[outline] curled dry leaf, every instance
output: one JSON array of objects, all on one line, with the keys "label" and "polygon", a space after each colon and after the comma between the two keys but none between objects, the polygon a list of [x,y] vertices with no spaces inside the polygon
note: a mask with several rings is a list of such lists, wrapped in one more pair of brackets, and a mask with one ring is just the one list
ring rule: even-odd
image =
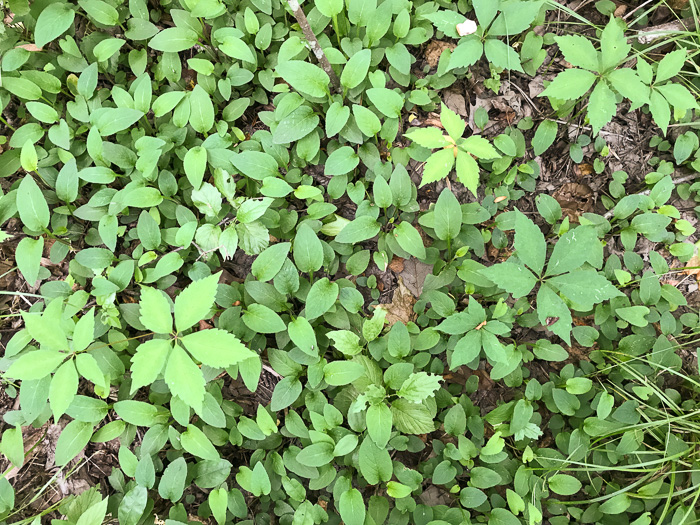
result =
[{"label": "curled dry leaf", "polygon": [[685,269],[681,272],[687,275],[695,275],[696,280],[700,281],[700,258],[696,253],[692,258],[682,265]]}]

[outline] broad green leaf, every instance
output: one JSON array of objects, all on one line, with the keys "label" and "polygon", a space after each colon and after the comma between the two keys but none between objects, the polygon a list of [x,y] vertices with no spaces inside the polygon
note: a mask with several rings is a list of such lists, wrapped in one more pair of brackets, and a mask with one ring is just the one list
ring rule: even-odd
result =
[{"label": "broad green leaf", "polygon": [[644,327],[648,325],[649,321],[644,317],[651,311],[645,306],[633,306],[629,307],[617,308],[614,313],[621,319],[635,326]]},{"label": "broad green leaf", "polygon": [[369,69],[371,58],[371,51],[368,49],[364,49],[354,54],[343,67],[342,73],[340,77],[340,82],[343,87],[349,90],[358,86],[366,77]]},{"label": "broad green leaf", "polygon": [[137,525],[146,507],[148,500],[148,491],[145,486],[135,485],[122,499],[118,508],[118,518],[120,525]]},{"label": "broad green leaf", "polygon": [[52,2],[39,13],[34,30],[35,42],[37,47],[42,48],[48,43],[60,36],[72,26],[75,16],[75,10],[68,4],[61,2]]},{"label": "broad green leaf", "polygon": [[456,172],[459,182],[469,189],[476,198],[479,184],[479,166],[475,159],[470,154],[463,151],[459,151],[456,160]]},{"label": "broad green leaf", "polygon": [[343,522],[347,525],[363,525],[365,522],[366,510],[364,501],[362,495],[359,490],[352,488],[341,494],[338,504],[338,509]]},{"label": "broad green leaf", "polygon": [[147,329],[160,334],[167,334],[172,332],[172,316],[170,310],[170,303],[160,290],[149,287],[144,287],[141,289],[140,310],[140,321]]},{"label": "broad green leaf", "polygon": [[267,472],[262,461],[255,464],[254,470],[252,470],[245,466],[241,466],[238,473],[236,475],[236,480],[243,489],[251,492],[254,496],[259,497],[265,494],[269,494],[271,490],[271,483]]},{"label": "broad green leaf", "polygon": [[156,51],[175,52],[184,51],[191,48],[198,42],[199,38],[195,31],[186,27],[170,27],[161,31],[150,40],[148,46]]},{"label": "broad green leaf", "polygon": [[318,271],[323,266],[323,247],[314,230],[306,223],[302,223],[298,229],[294,239],[293,250],[293,256],[295,264],[298,270],[302,272],[307,273]]},{"label": "broad green leaf", "polygon": [[12,363],[6,373],[7,377],[28,381],[37,380],[47,376],[59,366],[68,355],[54,350],[45,350],[36,350],[26,353]]},{"label": "broad green leaf", "polygon": [[601,72],[615,67],[626,59],[632,46],[626,40],[622,27],[624,23],[621,19],[611,18],[601,34]]},{"label": "broad green leaf", "polygon": [[305,465],[313,467],[321,467],[330,464],[334,457],[333,452],[334,448],[334,444],[325,441],[323,442],[315,443],[305,447],[298,453],[296,460]]},{"label": "broad green leaf", "polygon": [[177,331],[181,332],[187,329],[206,317],[214,304],[220,272],[194,282],[188,286],[176,297],[174,310],[175,324]]},{"label": "broad green leaf", "polygon": [[466,122],[459,117],[455,112],[450,109],[443,103],[441,105],[441,110],[440,119],[443,126],[451,138],[455,141],[459,140],[462,136],[466,127]]},{"label": "broad green leaf", "polygon": [[545,152],[553,143],[556,138],[558,130],[558,125],[555,121],[547,119],[541,122],[536,131],[532,141],[533,150],[535,155],[538,156]]},{"label": "broad green leaf", "polygon": [[206,460],[217,461],[221,458],[220,457],[214,446],[204,433],[204,432],[194,425],[187,425],[187,430],[180,435],[180,442],[182,446],[186,451],[195,456]]},{"label": "broad green leaf", "polygon": [[508,44],[496,38],[489,38],[485,40],[484,47],[484,52],[487,59],[494,65],[500,68],[522,72],[523,70],[520,62],[520,58],[516,51]]},{"label": "broad green leaf", "polygon": [[325,176],[342,175],[350,172],[356,168],[360,161],[359,157],[351,147],[347,146],[342,146],[331,153],[328,157],[325,164],[324,172]]},{"label": "broad green leaf", "polygon": [[117,25],[119,18],[119,13],[115,8],[106,2],[101,0],[79,0],[79,4],[87,13],[92,18],[99,23],[108,26],[112,26]]},{"label": "broad green leaf", "polygon": [[200,189],[207,166],[207,150],[201,146],[195,146],[187,151],[183,160],[184,169],[187,178],[194,188],[196,190]]},{"label": "broad green leaf", "polygon": [[437,148],[441,148],[451,144],[447,137],[437,128],[431,127],[427,128],[415,128],[404,135],[421,146],[432,149]]},{"label": "broad green leaf", "polygon": [[404,103],[404,97],[396,91],[385,88],[374,87],[367,90],[366,93],[369,99],[380,112],[389,118],[400,118]]},{"label": "broad green leaf", "polygon": [[101,62],[109,60],[115,53],[117,53],[126,42],[124,40],[116,38],[109,38],[99,42],[93,49],[93,53],[97,61]]},{"label": "broad green leaf", "polygon": [[149,385],[155,381],[162,372],[172,348],[171,340],[163,339],[151,339],[138,346],[134,355],[131,359],[132,363],[131,370],[131,395],[140,388]]},{"label": "broad green leaf", "polygon": [[286,325],[279,315],[269,308],[261,304],[249,304],[242,315],[243,323],[250,329],[259,333],[276,333],[286,330]]},{"label": "broad green leaf", "polygon": [[246,43],[242,40],[233,36],[228,36],[217,46],[222,52],[231,57],[243,61],[254,63],[255,61],[255,57]]},{"label": "broad green leaf", "polygon": [[546,96],[564,100],[576,100],[583,96],[590,88],[596,80],[595,74],[585,70],[573,68],[567,69],[558,74],[545,90],[541,92],[538,96]]},{"label": "broad green leaf", "polygon": [[662,82],[671,78],[678,74],[682,68],[687,56],[687,49],[682,48],[665,54],[658,64],[655,80],[657,83]]},{"label": "broad green leaf", "polygon": [[145,113],[134,109],[123,108],[100,108],[96,110],[90,115],[90,122],[96,126],[101,136],[109,136],[129,128],[139,120]]},{"label": "broad green leaf", "polygon": [[564,36],[556,36],[555,39],[566,60],[573,66],[592,71],[599,71],[600,67],[598,54],[590,39],[580,35],[566,35]]},{"label": "broad green leaf", "polygon": [[479,272],[495,284],[509,293],[515,298],[523,297],[531,292],[537,282],[537,279],[530,270],[524,266],[518,265],[512,262],[506,262],[493,265],[484,269]]},{"label": "broad green leaf", "polygon": [[573,476],[565,474],[555,474],[548,479],[548,484],[551,490],[560,495],[565,496],[570,496],[579,492],[582,487],[582,483]]},{"label": "broad green leaf", "polygon": [[592,308],[594,304],[597,304],[623,294],[604,277],[594,270],[578,270],[552,278],[547,281],[559,290],[561,294],[576,304],[578,308],[584,311]]},{"label": "broad green leaf", "polygon": [[150,403],[132,400],[123,400],[115,403],[113,407],[116,413],[125,421],[130,424],[149,427],[153,425],[155,419],[158,414],[158,408]]},{"label": "broad green leaf", "polygon": [[57,466],[64,466],[80,453],[88,443],[93,433],[93,424],[81,421],[73,420],[63,429],[56,444],[55,453],[55,461]]},{"label": "broad green leaf", "polygon": [[319,67],[308,62],[295,60],[290,60],[276,65],[275,71],[279,75],[296,90],[317,98],[325,97],[328,92],[328,87],[330,83],[330,79],[326,73]]},{"label": "broad green leaf", "polygon": [[561,237],[555,245],[550,258],[545,275],[550,276],[572,271],[577,269],[587,262],[598,267],[602,264],[603,252],[603,248],[602,244],[598,238],[595,228],[591,226],[580,226],[570,230]]},{"label": "broad green leaf", "polygon": [[280,411],[289,406],[297,400],[303,389],[302,383],[296,377],[288,376],[290,377],[285,377],[276,384],[272,396],[270,406],[273,411]]},{"label": "broad green leaf", "polygon": [[423,173],[421,183],[421,187],[425,185],[442,179],[448,176],[452,170],[455,164],[455,149],[451,148],[445,148],[433,153],[428,159],[423,169]]},{"label": "broad green leaf", "polygon": [[189,122],[194,130],[200,133],[207,133],[213,127],[215,115],[214,107],[210,96],[198,83],[191,93],[189,98],[190,106],[190,111]]},{"label": "broad green leaf", "polygon": [[434,208],[434,227],[437,237],[442,240],[455,239],[460,233],[462,222],[462,211],[459,202],[452,192],[446,187],[440,194]]},{"label": "broad green leaf", "polygon": [[333,346],[347,356],[352,356],[361,352],[363,348],[360,344],[360,339],[358,335],[348,330],[338,330],[329,332],[325,335],[333,341]]},{"label": "broad green leaf", "polygon": [[268,177],[277,177],[279,173],[277,161],[268,153],[252,151],[245,151],[231,156],[231,162],[235,168],[248,177],[258,180],[263,180]]},{"label": "broad green leaf", "polygon": [[332,386],[341,386],[349,384],[356,380],[365,374],[365,368],[360,363],[353,361],[333,361],[324,365],[324,378],[327,383]]},{"label": "broad green leaf", "polygon": [[452,51],[448,66],[448,71],[458,68],[465,68],[473,65],[483,56],[483,43],[478,37],[474,38],[467,37]]},{"label": "broad green leaf", "polygon": [[307,319],[312,320],[318,318],[329,310],[337,300],[339,292],[338,284],[334,282],[330,282],[328,278],[324,277],[313,284],[307,295],[306,300],[305,315]]},{"label": "broad green leaf", "polygon": [[500,155],[487,139],[477,135],[472,135],[464,140],[460,148],[462,148],[478,158],[491,159],[500,158]]},{"label": "broad green leaf", "polygon": [[353,114],[355,118],[355,122],[359,130],[365,135],[369,137],[373,137],[379,133],[381,129],[381,122],[375,113],[371,110],[363,106],[356,104],[354,104],[352,108]]},{"label": "broad green leaf", "polygon": [[391,410],[384,402],[375,405],[371,405],[368,409],[366,415],[367,428],[370,437],[380,449],[385,448],[390,438],[392,429],[393,417]]},{"label": "broad green leaf", "polygon": [[432,375],[425,372],[419,372],[410,375],[403,383],[396,395],[413,403],[420,403],[429,397],[433,396],[435,391],[439,390],[441,377],[437,375]]},{"label": "broad green leaf", "polygon": [[339,243],[355,244],[370,239],[378,234],[381,228],[381,224],[371,216],[363,215],[346,224],[334,239]]},{"label": "broad green leaf", "polygon": [[183,495],[187,473],[187,465],[186,460],[182,457],[178,457],[165,468],[158,484],[158,492],[161,497],[165,499],[169,499],[173,503],[178,501]]},{"label": "broad green leaf", "polygon": [[358,458],[360,472],[369,485],[376,485],[390,480],[393,474],[393,469],[390,455],[386,449],[377,447],[371,439],[365,438],[360,446]]},{"label": "broad green leaf", "polygon": [[204,397],[205,388],[205,381],[200,370],[185,351],[179,345],[175,345],[169,355],[164,374],[164,378],[167,385],[172,394],[178,397],[188,405],[198,410],[201,408]]},{"label": "broad green leaf", "polygon": [[326,134],[328,138],[332,137],[342,130],[345,126],[350,116],[350,108],[335,101],[328,109],[325,116],[325,124]]},{"label": "broad green leaf", "polygon": [[521,211],[516,211],[514,244],[515,252],[519,259],[538,275],[542,273],[544,266],[547,248],[544,236],[539,228],[527,217]]},{"label": "broad green leaf", "polygon": [[254,261],[251,268],[251,273],[260,281],[268,281],[274,278],[280,271],[289,252],[292,244],[288,242],[281,242],[273,245],[264,250]]},{"label": "broad green leaf", "polygon": [[18,244],[15,253],[15,258],[18,269],[27,282],[33,285],[37,280],[41,266],[41,262],[44,246],[44,238],[40,237],[36,239],[29,237],[24,237]]},{"label": "broad green leaf", "polygon": [[587,115],[593,129],[594,135],[598,133],[604,126],[610,122],[615,115],[617,110],[615,95],[604,80],[597,83],[590,97],[588,107]]},{"label": "broad green leaf", "polygon": [[406,221],[402,221],[393,231],[393,234],[397,242],[401,248],[418,259],[424,259],[426,256],[425,248],[422,237],[416,228]]},{"label": "broad green leaf", "polygon": [[22,223],[31,231],[39,232],[48,227],[50,216],[48,205],[41,191],[31,175],[25,175],[22,179],[17,190],[16,204]]},{"label": "broad green leaf", "polygon": [[220,329],[213,328],[211,329],[202,330],[187,335],[182,338],[181,342],[194,358],[202,363],[214,368],[226,368],[241,361],[258,356],[253,352],[244,346],[242,342],[232,334]]},{"label": "broad green leaf", "polygon": [[553,333],[557,335],[564,340],[567,344],[571,344],[572,317],[567,305],[551,287],[547,283],[543,283],[537,293],[537,313],[540,323],[545,326]]},{"label": "broad green leaf", "polygon": [[306,105],[302,105],[282,120],[273,131],[273,144],[288,144],[292,142],[300,140],[312,133],[317,128],[320,121],[319,117],[312,108]]},{"label": "broad green leaf", "polygon": [[56,422],[65,413],[75,397],[78,387],[79,379],[74,362],[70,360],[59,366],[52,378],[49,390],[49,405]]},{"label": "broad green leaf", "polygon": [[300,316],[289,323],[287,327],[289,337],[295,345],[305,353],[312,356],[318,356],[318,345],[314,329],[306,318]]},{"label": "broad green leaf", "polygon": [[26,107],[34,118],[44,123],[51,124],[59,120],[59,116],[56,110],[52,107],[46,104],[39,102],[27,102]]},{"label": "broad green leaf", "polygon": [[401,432],[409,434],[419,434],[430,433],[435,429],[435,425],[433,416],[426,406],[421,403],[412,403],[405,399],[399,398],[392,402],[391,407],[394,427]]}]

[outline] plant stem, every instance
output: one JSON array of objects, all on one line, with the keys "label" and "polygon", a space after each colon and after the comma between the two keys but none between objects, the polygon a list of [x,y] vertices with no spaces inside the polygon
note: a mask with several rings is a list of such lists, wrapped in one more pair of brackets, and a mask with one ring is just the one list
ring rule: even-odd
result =
[{"label": "plant stem", "polygon": [[328,75],[335,91],[339,94],[341,91],[340,84],[337,76],[331,66],[316,37],[311,28],[304,12],[299,4],[298,0],[286,0],[302,30],[309,44],[311,49],[322,68]]}]

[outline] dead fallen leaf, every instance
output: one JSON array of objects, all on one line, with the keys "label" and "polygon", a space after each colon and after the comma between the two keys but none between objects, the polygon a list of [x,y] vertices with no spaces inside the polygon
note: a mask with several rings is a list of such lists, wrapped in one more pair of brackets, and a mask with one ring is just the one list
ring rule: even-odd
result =
[{"label": "dead fallen leaf", "polygon": [[587,163],[581,163],[583,164],[574,165],[574,172],[578,179],[580,178],[594,174],[594,170],[593,165]]},{"label": "dead fallen leaf", "polygon": [[428,44],[425,50],[424,57],[426,61],[427,61],[431,68],[437,67],[440,57],[444,50],[448,49],[452,50],[456,48],[456,43],[434,40]]},{"label": "dead fallen leaf", "polygon": [[399,276],[398,281],[398,285],[395,290],[391,303],[382,304],[377,307],[387,311],[385,323],[388,328],[397,322],[406,323],[414,321],[417,315],[413,312],[413,307],[416,301],[416,297],[411,292],[404,284],[403,279]]},{"label": "dead fallen leaf", "polygon": [[397,256],[394,256],[390,264],[389,265],[389,269],[396,273],[401,273],[404,269],[404,259]]},{"label": "dead fallen leaf", "polygon": [[15,47],[17,48],[21,48],[31,52],[36,52],[41,51],[44,49],[41,47],[39,47],[34,44],[30,43],[26,43],[28,44],[21,44]]},{"label": "dead fallen leaf", "polygon": [[462,95],[453,91],[447,91],[444,95],[443,99],[446,106],[457,114],[463,117],[467,116],[467,110],[465,97]]},{"label": "dead fallen leaf", "polygon": [[420,297],[425,279],[426,279],[427,275],[432,274],[433,266],[421,262],[417,259],[412,257],[407,260],[403,260],[403,268],[399,275],[405,286],[414,296],[416,298]]},{"label": "dead fallen leaf", "polygon": [[579,217],[583,214],[593,211],[593,192],[591,188],[585,184],[575,183],[566,183],[556,190],[552,195],[562,207],[563,214],[568,217],[571,222],[579,222]]},{"label": "dead fallen leaf", "polygon": [[682,265],[686,268],[681,272],[687,275],[695,275],[696,280],[700,281],[700,258],[696,253],[690,260]]}]

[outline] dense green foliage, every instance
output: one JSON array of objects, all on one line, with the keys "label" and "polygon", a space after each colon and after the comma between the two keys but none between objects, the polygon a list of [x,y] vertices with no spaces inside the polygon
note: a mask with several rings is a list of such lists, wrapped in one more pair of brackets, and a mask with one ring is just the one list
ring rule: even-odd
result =
[{"label": "dense green foliage", "polygon": [[[663,278],[671,271],[662,249],[687,263],[695,253],[694,228],[671,203],[672,194],[697,201],[698,184],[674,184],[674,169],[700,170],[697,134],[691,130],[667,140],[670,125],[690,123],[697,106],[692,84],[678,77],[690,53],[680,45],[657,62],[629,41],[625,21],[612,17],[589,36],[534,31],[559,4],[542,0],[318,0],[301,5],[340,83],[337,91],[317,60],[286,2],[279,0],[9,0],[13,17],[1,40],[0,104],[6,136],[0,174],[8,183],[0,202],[3,243],[12,244],[21,276],[36,292],[0,362],[6,392],[19,398],[19,408],[5,414],[0,450],[11,464],[0,480],[0,518],[7,523],[34,519],[5,475],[25,462],[24,429],[63,422],[54,453],[57,467],[80,468],[83,449],[118,439],[118,461],[101,494],[96,488],[61,502],[59,511],[72,525],[97,525],[109,516],[123,525],[186,523],[196,515],[223,523],[303,525],[414,525],[614,523],[697,523],[700,482],[698,452],[700,385],[685,369],[679,353],[700,323],[678,288]],[[547,193],[535,197],[537,213],[521,212],[541,173],[538,161],[572,119],[584,114],[592,130],[569,145],[570,157],[580,163],[585,148],[602,178],[609,149],[599,132],[623,108],[649,114],[660,130],[641,193],[627,192],[627,172],[613,172],[604,200],[608,214],[584,213],[575,224]],[[465,79],[476,64],[489,72],[485,84],[496,92],[507,75],[539,75],[548,52],[557,48],[571,67],[545,79],[548,114],[522,119],[496,136],[481,135],[489,119],[482,108],[469,124],[441,102],[441,91]],[[397,258],[428,266],[427,275],[404,320],[397,320],[396,302],[381,304],[378,276]],[[275,381],[271,398],[253,395],[254,408],[227,394],[237,378],[254,394],[264,376]],[[436,69],[416,67],[424,45],[432,39],[455,41],[455,49],[443,51]],[[410,126],[409,113],[439,112],[441,127]],[[473,400],[486,388],[500,393],[488,411]],[[450,183],[422,210],[418,192]],[[232,279],[229,270],[250,260],[255,257],[245,279]],[[477,32],[460,38],[456,25],[475,19]],[[635,251],[642,240],[658,248],[643,256]],[[64,263],[65,272],[57,278],[47,267]]]}]

